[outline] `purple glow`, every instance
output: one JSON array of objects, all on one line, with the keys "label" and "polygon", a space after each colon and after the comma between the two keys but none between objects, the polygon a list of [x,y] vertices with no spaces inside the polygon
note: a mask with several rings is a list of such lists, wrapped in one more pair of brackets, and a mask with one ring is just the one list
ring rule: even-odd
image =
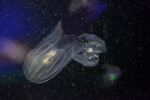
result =
[{"label": "purple glow", "polygon": [[7,62],[9,60],[10,61],[18,63],[22,63],[24,60],[26,56],[28,50],[25,46],[21,46],[23,45],[13,40],[7,39],[5,38],[1,38],[3,39],[0,39],[0,58],[5,58]]},{"label": "purple glow", "polygon": [[92,14],[92,17],[96,17],[100,15],[101,13],[105,11],[107,7],[106,3],[102,2],[96,2],[94,3],[90,6],[90,10]]}]

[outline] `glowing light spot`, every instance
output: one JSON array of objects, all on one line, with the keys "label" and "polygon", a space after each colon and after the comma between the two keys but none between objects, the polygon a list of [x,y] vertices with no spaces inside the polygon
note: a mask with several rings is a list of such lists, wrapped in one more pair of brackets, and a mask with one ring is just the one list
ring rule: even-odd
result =
[{"label": "glowing light spot", "polygon": [[44,59],[43,58],[43,63],[46,64],[48,63],[50,58],[48,57]]},{"label": "glowing light spot", "polygon": [[56,54],[56,50],[52,50],[46,55],[49,56],[55,56]]},{"label": "glowing light spot", "polygon": [[114,74],[110,74],[110,80],[112,80],[112,81],[116,79],[115,75]]},{"label": "glowing light spot", "polygon": [[88,51],[90,53],[94,52],[93,51],[93,49],[92,48],[88,48],[87,52]]},{"label": "glowing light spot", "polygon": [[45,64],[47,64],[52,61],[55,55],[56,55],[56,51],[55,50],[51,50],[50,52],[46,54],[46,57],[41,61]]}]

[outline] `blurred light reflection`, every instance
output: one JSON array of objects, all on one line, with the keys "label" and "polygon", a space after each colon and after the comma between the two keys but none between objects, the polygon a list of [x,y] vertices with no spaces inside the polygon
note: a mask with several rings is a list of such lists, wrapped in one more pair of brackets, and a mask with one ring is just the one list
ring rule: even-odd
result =
[{"label": "blurred light reflection", "polygon": [[23,63],[28,51],[28,49],[24,46],[18,42],[17,41],[5,38],[1,38],[0,41],[0,63],[4,62],[8,63],[6,62],[10,63],[10,61],[13,63]]}]

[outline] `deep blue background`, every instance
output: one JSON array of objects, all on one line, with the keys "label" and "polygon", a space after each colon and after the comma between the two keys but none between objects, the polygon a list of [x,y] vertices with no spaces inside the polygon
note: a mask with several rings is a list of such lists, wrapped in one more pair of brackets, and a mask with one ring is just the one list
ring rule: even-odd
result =
[{"label": "deep blue background", "polygon": [[[150,100],[149,83],[148,85],[149,78],[148,78],[147,66],[144,65],[144,52],[146,55],[147,51],[143,47],[147,47],[150,40],[148,36],[144,35],[148,32],[145,22],[149,20],[146,17],[148,5],[148,1],[141,0],[109,0],[103,1],[108,5],[105,9],[95,14],[90,18],[87,14],[91,12],[85,12],[85,8],[80,10],[82,11],[70,16],[67,10],[70,1],[68,0],[28,0],[0,0],[0,38],[4,38],[2,37],[13,39],[18,41],[22,44],[25,44],[29,49],[33,49],[50,31],[56,24],[61,19],[63,23],[63,28],[66,34],[72,34],[79,35],[84,32],[95,34],[100,37],[106,42],[107,48],[107,52],[101,55],[100,63],[96,66],[92,68],[88,68],[81,65],[73,61],[66,66],[56,77],[49,81],[43,84],[38,85],[33,83],[28,82],[23,74],[23,63],[18,64],[18,63],[7,61],[4,63],[0,62],[0,99],[5,100]],[[115,86],[109,89],[101,89],[99,85],[99,81],[97,78],[101,72],[101,65],[104,63],[108,63],[116,65],[121,69],[122,73],[120,78]],[[87,22],[86,20],[81,20],[81,17],[88,18]]]}]

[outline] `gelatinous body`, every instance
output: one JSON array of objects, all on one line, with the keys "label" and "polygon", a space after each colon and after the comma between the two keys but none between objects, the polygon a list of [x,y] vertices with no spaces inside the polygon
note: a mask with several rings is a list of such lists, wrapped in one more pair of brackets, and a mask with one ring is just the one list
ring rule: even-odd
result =
[{"label": "gelatinous body", "polygon": [[[25,61],[24,66],[24,73],[27,79],[32,82],[37,83],[42,83],[47,81],[52,78],[56,75],[73,59],[78,62],[86,66],[94,66],[98,63],[98,59],[93,61],[94,57],[98,58],[98,54],[101,53],[106,50],[104,41],[103,41],[97,37],[98,36],[88,34],[84,34],[78,37],[73,35],[65,35],[61,27],[61,22],[59,22],[49,35],[38,45],[32,50],[29,53]],[[85,42],[83,38],[82,40],[83,37],[89,41],[86,44]],[[81,53],[81,52],[85,54],[78,55]],[[86,48],[90,47],[89,48],[89,49]]]},{"label": "gelatinous body", "polygon": [[95,35],[93,34],[89,34],[85,33],[81,35],[80,34],[79,38],[82,42],[83,46],[84,46],[80,53],[76,55],[73,59],[78,62],[85,66],[94,66],[98,64],[99,60],[99,54],[107,51],[106,50],[105,42],[101,39]]},{"label": "gelatinous body", "polygon": [[29,53],[25,61],[24,69],[24,73],[28,80],[32,81],[30,82],[41,83],[47,81],[47,80],[52,78],[58,73],[63,69],[63,68],[71,59],[74,55],[79,52],[82,47],[82,46],[79,42],[75,40],[76,37],[72,35],[73,36],[65,36],[62,29],[61,28],[61,23],[60,21],[50,35],[45,38],[47,39],[45,39]]}]

